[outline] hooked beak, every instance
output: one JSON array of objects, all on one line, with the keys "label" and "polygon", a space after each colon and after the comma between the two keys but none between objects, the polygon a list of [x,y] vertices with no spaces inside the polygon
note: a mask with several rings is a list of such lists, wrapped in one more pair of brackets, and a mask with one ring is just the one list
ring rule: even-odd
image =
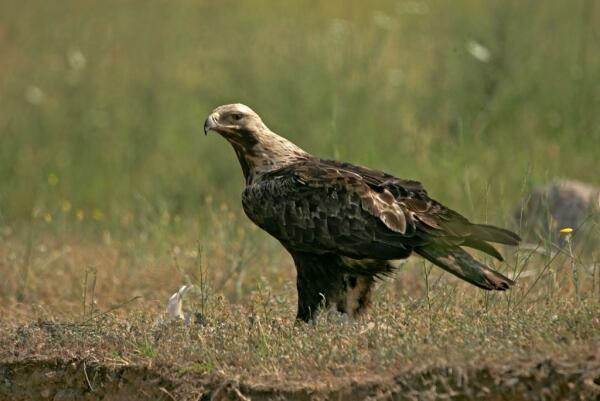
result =
[{"label": "hooked beak", "polygon": [[204,124],[204,129],[205,135],[207,135],[208,131],[216,129],[218,127],[217,120],[219,116],[218,113],[214,112],[213,113],[209,115]]}]

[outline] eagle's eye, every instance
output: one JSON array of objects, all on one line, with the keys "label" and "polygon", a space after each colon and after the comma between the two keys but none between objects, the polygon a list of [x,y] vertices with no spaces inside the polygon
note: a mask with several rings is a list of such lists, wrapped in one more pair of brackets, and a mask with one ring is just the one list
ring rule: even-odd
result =
[{"label": "eagle's eye", "polygon": [[233,113],[232,115],[231,113],[231,117],[234,121],[238,121],[242,119],[243,115],[239,113]]}]

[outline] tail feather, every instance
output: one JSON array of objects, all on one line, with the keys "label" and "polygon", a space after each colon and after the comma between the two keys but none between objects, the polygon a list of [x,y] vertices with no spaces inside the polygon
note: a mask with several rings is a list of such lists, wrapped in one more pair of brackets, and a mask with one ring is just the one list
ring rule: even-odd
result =
[{"label": "tail feather", "polygon": [[479,240],[472,237],[468,237],[463,243],[462,245],[475,249],[479,250],[486,253],[491,256],[495,257],[498,261],[503,261],[504,259],[497,249],[495,247],[484,241]]},{"label": "tail feather", "polygon": [[515,284],[512,280],[482,264],[461,248],[457,246],[439,246],[431,245],[426,247],[416,248],[415,251],[420,255],[426,259],[450,273],[482,289],[503,291],[508,289]]},{"label": "tail feather", "polygon": [[501,228],[494,226],[482,224],[474,224],[472,227],[472,236],[479,240],[504,244],[511,245],[517,245],[522,240],[517,234],[509,230]]}]

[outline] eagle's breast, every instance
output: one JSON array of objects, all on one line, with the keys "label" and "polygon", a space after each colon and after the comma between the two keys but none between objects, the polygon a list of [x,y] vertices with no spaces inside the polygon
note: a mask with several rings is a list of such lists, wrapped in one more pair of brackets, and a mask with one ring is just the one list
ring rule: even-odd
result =
[{"label": "eagle's breast", "polygon": [[[319,191],[307,186],[295,175],[278,175],[248,186],[242,193],[242,202],[245,213],[254,223],[283,243],[286,247],[305,251],[309,249],[316,252],[325,252],[337,247],[335,238],[341,235],[352,236],[353,232],[357,227],[361,227],[362,212],[359,199],[350,199],[351,194],[346,194],[345,199],[339,199],[339,193],[333,190],[325,196],[326,191]],[[347,205],[343,211],[341,204]]]}]

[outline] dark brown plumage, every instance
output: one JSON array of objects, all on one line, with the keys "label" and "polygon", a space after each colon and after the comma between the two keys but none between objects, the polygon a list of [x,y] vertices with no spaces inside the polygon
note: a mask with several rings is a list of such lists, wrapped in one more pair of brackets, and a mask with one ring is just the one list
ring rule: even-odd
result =
[{"label": "dark brown plumage", "polygon": [[227,139],[234,147],[246,179],[246,186],[242,195],[243,210],[253,222],[279,240],[291,254],[297,267],[298,318],[307,321],[315,317],[320,306],[324,305],[354,317],[363,311],[369,303],[374,278],[394,270],[388,261],[409,257],[413,251],[445,270],[476,286],[488,290],[505,290],[514,284],[510,279],[482,264],[460,247],[468,247],[482,251],[502,261],[502,256],[489,242],[517,245],[520,239],[515,233],[498,227],[470,223],[465,217],[430,198],[419,182],[400,179],[379,171],[342,162],[321,159],[304,151],[289,141],[271,132],[251,109],[241,104],[219,106],[205,121],[204,131],[215,130]]}]

